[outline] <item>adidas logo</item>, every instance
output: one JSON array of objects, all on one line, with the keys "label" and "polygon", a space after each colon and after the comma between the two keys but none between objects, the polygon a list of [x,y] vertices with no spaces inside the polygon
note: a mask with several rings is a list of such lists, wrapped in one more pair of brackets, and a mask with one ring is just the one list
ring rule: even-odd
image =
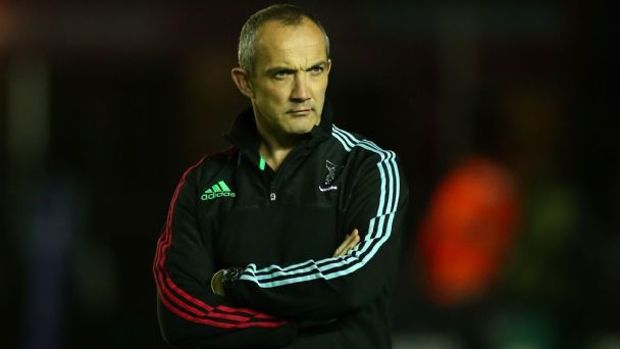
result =
[{"label": "adidas logo", "polygon": [[228,187],[224,181],[220,180],[219,182],[215,184],[210,188],[206,189],[200,198],[204,201],[209,200],[225,197],[236,197],[236,194]]}]

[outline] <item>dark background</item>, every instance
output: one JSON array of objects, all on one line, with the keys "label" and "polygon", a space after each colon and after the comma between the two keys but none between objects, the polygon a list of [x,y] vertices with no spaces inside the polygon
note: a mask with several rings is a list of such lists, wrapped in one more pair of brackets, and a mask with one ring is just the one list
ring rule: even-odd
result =
[{"label": "dark background", "polygon": [[[333,66],[328,93],[338,126],[366,135],[383,147],[397,150],[413,192],[401,274],[394,301],[395,348],[523,347],[528,348],[620,348],[620,240],[618,235],[620,200],[617,128],[614,123],[619,104],[611,93],[618,56],[612,49],[614,12],[597,2],[503,1],[452,2],[374,1],[344,2],[311,1],[299,3],[317,13],[331,37]],[[155,291],[150,270],[156,241],[166,214],[168,201],[182,170],[204,155],[228,146],[221,137],[237,113],[248,105],[228,77],[236,61],[236,42],[241,25],[250,14],[270,3],[263,1],[0,1],[0,328],[1,348],[164,348],[155,315]],[[451,306],[434,305],[423,293],[416,255],[416,233],[434,190],[450,169],[471,153],[491,153],[516,179],[522,206],[519,230],[493,287],[477,300]]]}]

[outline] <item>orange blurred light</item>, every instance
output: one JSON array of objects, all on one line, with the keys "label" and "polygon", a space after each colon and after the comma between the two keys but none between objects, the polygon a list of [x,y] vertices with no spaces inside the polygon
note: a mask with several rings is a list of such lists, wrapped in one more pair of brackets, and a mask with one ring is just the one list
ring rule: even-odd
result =
[{"label": "orange blurred light", "polygon": [[468,159],[452,171],[439,186],[431,200],[430,208],[422,223],[418,244],[424,270],[426,293],[435,302],[448,305],[463,302],[481,295],[491,286],[497,275],[502,261],[513,239],[518,215],[518,202],[514,182],[508,172],[490,160],[478,157]]}]

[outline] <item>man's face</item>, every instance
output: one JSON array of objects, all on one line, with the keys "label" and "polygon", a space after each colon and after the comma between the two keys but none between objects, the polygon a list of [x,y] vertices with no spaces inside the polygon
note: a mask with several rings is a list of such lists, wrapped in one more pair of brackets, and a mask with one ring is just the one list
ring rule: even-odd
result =
[{"label": "man's face", "polygon": [[250,78],[252,93],[251,97],[259,129],[275,138],[286,137],[307,133],[320,122],[331,63],[326,55],[325,39],[320,29],[311,21],[305,19],[297,26],[286,26],[276,21],[271,21],[264,24],[257,34],[257,41],[254,72]]}]

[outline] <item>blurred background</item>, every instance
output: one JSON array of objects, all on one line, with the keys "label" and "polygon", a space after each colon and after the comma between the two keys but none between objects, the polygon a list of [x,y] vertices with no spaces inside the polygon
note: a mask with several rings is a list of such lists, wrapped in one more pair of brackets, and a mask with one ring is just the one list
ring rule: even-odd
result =
[{"label": "blurred background", "polygon": [[[317,13],[331,37],[333,66],[328,92],[337,124],[398,152],[413,193],[398,285],[394,294],[394,348],[620,348],[620,167],[615,122],[619,102],[611,96],[611,80],[619,59],[611,24],[617,16],[597,2],[528,1],[420,2],[406,1],[296,2]],[[0,315],[1,348],[165,348],[157,326],[151,264],[171,194],[183,170],[203,155],[228,146],[222,136],[237,113],[249,105],[230,81],[229,71],[236,63],[236,40],[244,20],[269,1],[22,1],[0,0]]]}]

